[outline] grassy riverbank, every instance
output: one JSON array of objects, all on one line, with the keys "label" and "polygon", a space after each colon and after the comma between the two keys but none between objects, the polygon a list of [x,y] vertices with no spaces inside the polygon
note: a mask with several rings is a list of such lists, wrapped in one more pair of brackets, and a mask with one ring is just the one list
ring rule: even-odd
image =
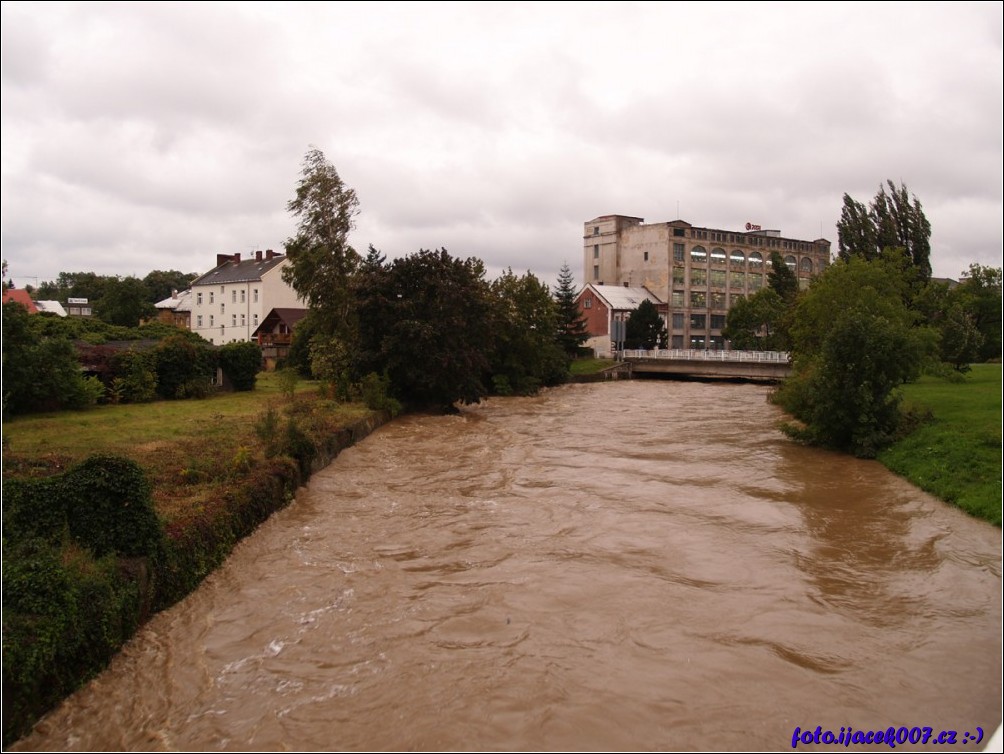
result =
[{"label": "grassy riverbank", "polygon": [[1001,364],[976,364],[963,383],[951,383],[930,376],[903,387],[904,404],[916,410],[932,412],[933,419],[880,454],[878,460],[922,489],[1000,527],[1002,519],[1002,464],[1001,403],[1002,369]]}]

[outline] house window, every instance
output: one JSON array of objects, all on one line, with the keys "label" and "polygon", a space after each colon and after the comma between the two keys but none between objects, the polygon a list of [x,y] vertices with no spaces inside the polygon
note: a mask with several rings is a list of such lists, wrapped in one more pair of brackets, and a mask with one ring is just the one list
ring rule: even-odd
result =
[{"label": "house window", "polygon": [[233,313],[232,318],[232,326],[236,327],[237,325],[237,315]]},{"label": "house window", "polygon": [[763,286],[764,276],[758,273],[751,273],[749,276],[750,289],[754,291],[760,290]]},{"label": "house window", "polygon": [[685,285],[685,268],[681,267],[674,267],[672,274],[672,280],[675,285]]},{"label": "house window", "polygon": [[710,272],[710,282],[713,287],[725,288],[726,283],[726,273],[724,269],[720,270],[712,269]]},{"label": "house window", "polygon": [[242,327],[246,325],[245,313],[244,315],[243,312],[240,316],[240,323]]},{"label": "house window", "polygon": [[645,262],[649,261],[649,252],[647,251],[646,250],[643,254],[643,258]]},{"label": "house window", "polygon": [[203,316],[201,315],[197,315],[197,326],[198,328],[202,328],[203,324]]},{"label": "house window", "polygon": [[220,334],[223,335],[225,334],[225,327],[222,323],[220,326]]},{"label": "house window", "polygon": [[221,295],[221,296],[224,294],[225,290],[225,286],[221,285],[220,289]]},{"label": "house window", "polygon": [[681,228],[674,228],[673,233],[674,237],[681,237],[685,236],[685,229]]},{"label": "house window", "polygon": [[[732,271],[729,276],[730,282],[730,288],[733,290],[743,290],[745,282],[745,275],[741,272]],[[754,274],[751,274],[751,278],[758,277]]]},{"label": "house window", "polygon": [[714,248],[711,253],[711,260],[713,264],[719,264],[724,265],[727,261],[727,257],[726,253],[723,249],[719,248]]},{"label": "house window", "polygon": [[674,262],[684,262],[685,258],[685,245],[682,243],[674,243],[673,246]]},{"label": "house window", "polygon": [[811,259],[808,257],[803,257],[800,263],[800,271],[805,274],[811,274],[813,270],[813,265]]},{"label": "house window", "polygon": [[691,306],[694,308],[706,308],[707,304],[707,293],[702,292],[691,291]]},{"label": "house window", "polygon": [[674,349],[683,349],[683,335],[673,335],[671,338],[671,347]]},{"label": "house window", "polygon": [[707,271],[703,269],[694,269],[692,268],[690,273],[691,285],[704,286],[707,284]]},{"label": "house window", "polygon": [[222,301],[220,305],[220,310],[221,314],[224,314],[225,312],[225,305]]},{"label": "house window", "polygon": [[240,294],[240,299],[241,303],[246,303],[246,291],[245,289],[241,289]]},{"label": "house window", "polygon": [[758,252],[752,252],[749,256],[749,263],[750,267],[763,267],[763,259],[762,255]]},{"label": "house window", "polygon": [[725,293],[721,292],[711,292],[711,309],[722,310],[726,309]]},{"label": "house window", "polygon": [[683,329],[684,325],[684,314],[681,312],[674,312],[672,315],[672,325],[673,329],[678,330]]},{"label": "house window", "polygon": [[232,303],[236,303],[237,301],[237,290],[235,289],[233,290],[232,291]]},{"label": "house window", "polygon": [[215,293],[211,292],[209,294],[209,304],[213,304],[214,302],[214,294]]},{"label": "house window", "polygon": [[720,330],[726,327],[726,315],[716,314],[711,314],[711,328]]},{"label": "house window", "polygon": [[671,295],[671,300],[673,307],[684,307],[684,291],[674,290]]},{"label": "house window", "polygon": [[702,247],[698,246],[691,249],[691,260],[692,264],[705,264],[707,260],[707,251]]},{"label": "house window", "polygon": [[592,301],[591,298],[585,298],[583,301],[583,308],[588,309],[590,309]]},{"label": "house window", "polygon": [[702,330],[706,329],[707,315],[703,314],[691,314],[690,319],[690,325],[691,329],[695,329]]},{"label": "house window", "polygon": [[210,314],[212,315],[209,315],[209,325],[210,327],[214,326],[214,315]]},{"label": "house window", "polygon": [[705,348],[705,337],[702,333],[702,335],[692,335],[690,339],[690,349],[701,349]]},{"label": "house window", "polygon": [[258,289],[253,289],[253,301],[254,303],[258,303]]},{"label": "house window", "polygon": [[730,262],[733,267],[742,268],[745,264],[745,256],[742,251],[738,250],[733,250],[730,254]]},{"label": "house window", "polygon": [[594,226],[593,229],[593,235],[595,236],[600,234],[600,230],[599,226]]},{"label": "house window", "polygon": [[253,315],[253,324],[256,328],[257,327],[259,323],[258,318],[258,314],[256,313],[254,314]]},{"label": "house window", "polygon": [[203,301],[203,294],[202,292],[198,292],[196,297],[197,303],[198,305],[202,305]]},{"label": "house window", "polygon": [[594,264],[593,269],[593,278],[594,280],[598,280],[599,276],[599,266]]},{"label": "house window", "polygon": [[598,260],[599,256],[599,248],[600,248],[598,244],[593,245],[593,258]]}]

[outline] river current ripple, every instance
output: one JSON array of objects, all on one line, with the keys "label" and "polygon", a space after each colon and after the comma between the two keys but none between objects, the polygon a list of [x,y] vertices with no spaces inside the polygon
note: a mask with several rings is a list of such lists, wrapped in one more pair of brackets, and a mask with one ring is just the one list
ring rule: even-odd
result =
[{"label": "river current ripple", "polygon": [[107,671],[48,716],[15,749],[147,750],[344,749],[423,750],[790,749],[794,727],[867,730],[898,726],[992,732],[1001,721],[1001,533],[930,497],[873,462],[795,445],[781,435],[764,386],[651,381],[565,386],[532,398],[494,399],[453,416],[409,416],[385,426],[315,476],[290,507],[269,519],[194,595],[148,622]]}]

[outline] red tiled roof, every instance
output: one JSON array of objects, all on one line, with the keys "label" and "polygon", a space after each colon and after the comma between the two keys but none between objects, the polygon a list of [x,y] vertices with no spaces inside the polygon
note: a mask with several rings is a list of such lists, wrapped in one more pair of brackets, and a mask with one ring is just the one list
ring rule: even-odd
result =
[{"label": "red tiled roof", "polygon": [[38,309],[27,291],[20,289],[11,289],[3,292],[2,297],[2,303],[5,304],[10,301],[14,301],[25,307],[29,313],[37,313]]}]

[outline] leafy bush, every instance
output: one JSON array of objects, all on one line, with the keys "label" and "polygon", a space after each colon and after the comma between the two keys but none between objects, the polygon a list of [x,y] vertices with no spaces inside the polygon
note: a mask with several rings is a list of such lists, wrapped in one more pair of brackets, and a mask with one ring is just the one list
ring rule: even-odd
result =
[{"label": "leafy bush", "polygon": [[212,356],[208,346],[198,345],[178,333],[164,339],[154,349],[153,360],[157,377],[157,392],[160,397],[168,399],[189,397],[192,392],[208,393],[201,387],[201,383],[208,383],[211,378],[213,366]]},{"label": "leafy bush", "polygon": [[361,390],[364,403],[370,410],[385,410],[390,412],[391,416],[395,416],[401,412],[402,406],[400,402],[389,395],[390,381],[387,376],[381,376],[374,373],[369,373],[361,380]]},{"label": "leafy bush", "polygon": [[153,354],[147,351],[129,350],[118,353],[112,360],[113,375],[110,392],[114,396],[113,400],[128,403],[152,402],[157,396],[157,379]]},{"label": "leafy bush", "polygon": [[261,350],[257,344],[250,342],[239,342],[224,345],[219,348],[218,353],[219,364],[236,391],[249,391],[254,389],[257,374],[260,370],[262,359]]}]

